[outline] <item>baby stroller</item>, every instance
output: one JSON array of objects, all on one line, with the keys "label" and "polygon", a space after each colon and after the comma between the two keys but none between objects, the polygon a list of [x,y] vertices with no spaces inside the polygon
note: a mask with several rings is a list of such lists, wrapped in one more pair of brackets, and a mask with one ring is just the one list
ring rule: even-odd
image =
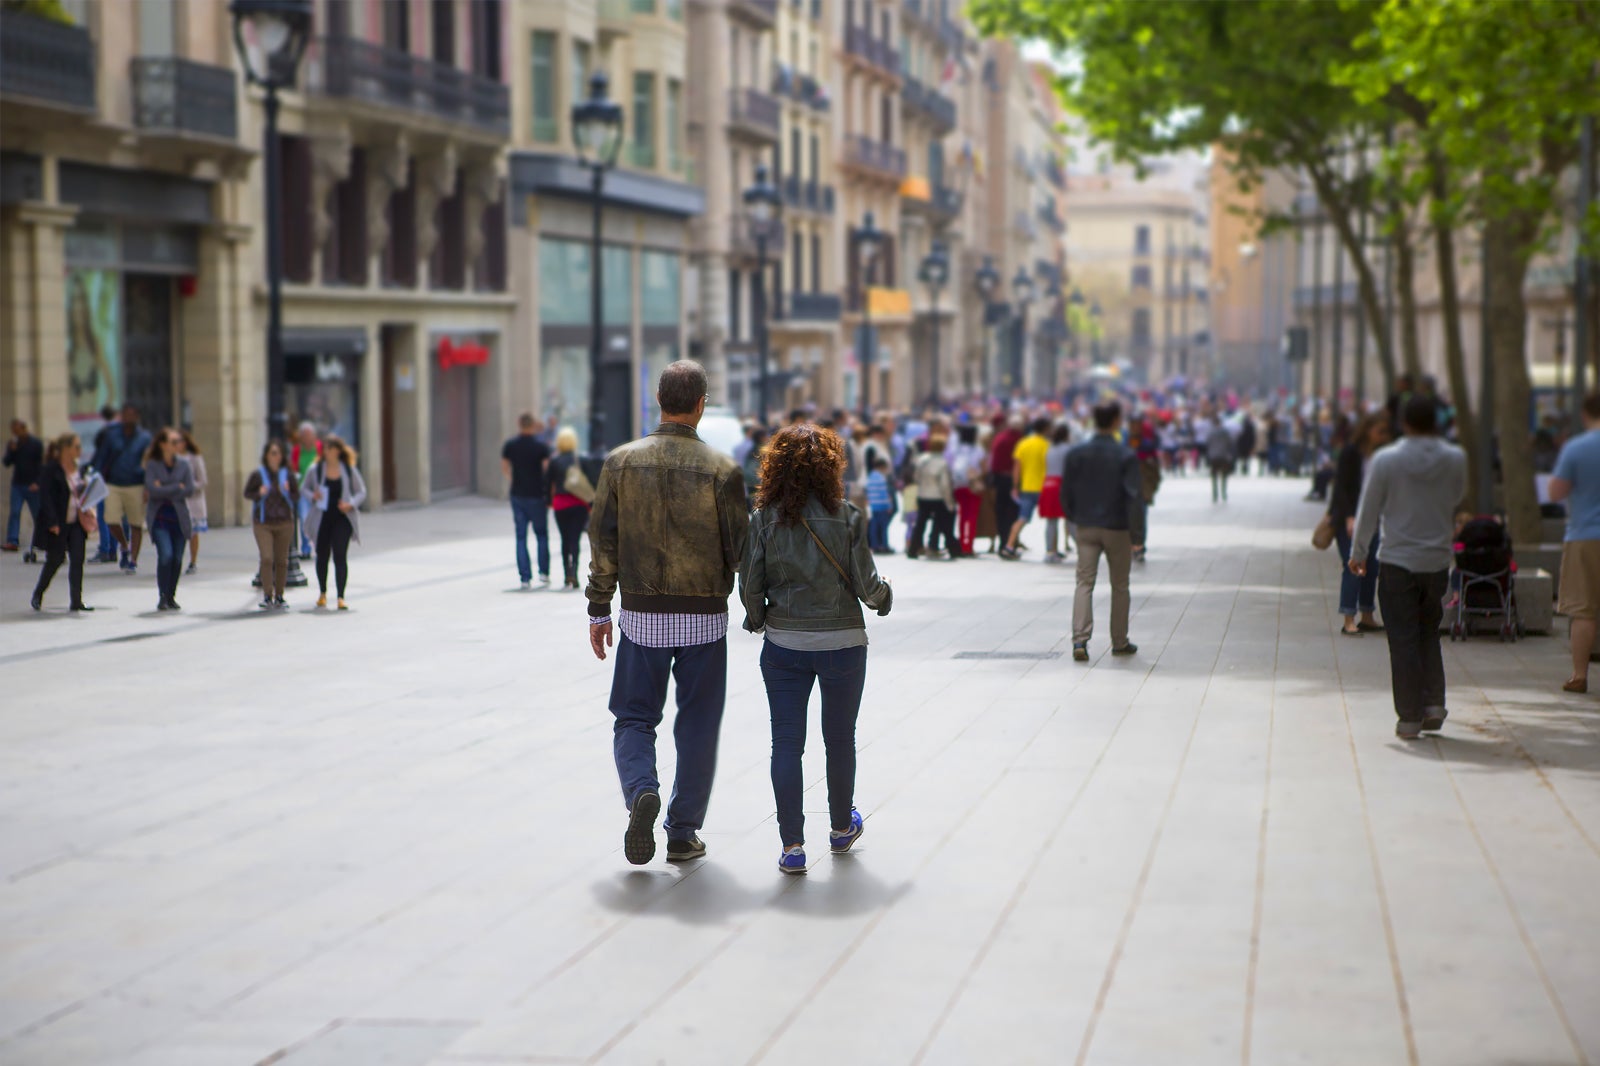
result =
[{"label": "baby stroller", "polygon": [[1478,516],[1463,525],[1454,544],[1454,568],[1455,606],[1450,628],[1451,642],[1468,639],[1472,618],[1486,618],[1495,621],[1502,642],[1516,641],[1525,631],[1518,612],[1515,587],[1516,566],[1511,538],[1501,519],[1495,516]]}]

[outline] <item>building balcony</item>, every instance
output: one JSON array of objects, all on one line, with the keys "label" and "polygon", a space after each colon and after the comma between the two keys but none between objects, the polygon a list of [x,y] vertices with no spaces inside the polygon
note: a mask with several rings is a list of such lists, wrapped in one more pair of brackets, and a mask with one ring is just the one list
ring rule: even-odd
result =
[{"label": "building balcony", "polygon": [[1018,211],[1013,220],[1013,230],[1015,235],[1030,241],[1037,238],[1039,231],[1038,225],[1035,221],[1033,215],[1026,211]]},{"label": "building balcony", "polygon": [[130,64],[131,80],[133,85],[135,122],[141,129],[237,141],[236,81],[232,70],[169,57],[132,59]]},{"label": "building balcony", "polygon": [[95,51],[91,37],[85,28],[0,7],[0,96],[17,99],[31,104],[89,112],[96,109]]},{"label": "building balcony", "polygon": [[1053,198],[1046,201],[1039,206],[1037,213],[1040,221],[1053,232],[1059,235],[1066,232],[1067,224],[1058,214],[1055,202]]},{"label": "building balcony", "polygon": [[905,77],[902,81],[902,101],[907,109],[930,122],[941,135],[951,132],[956,126],[956,103],[933,88],[913,78]]},{"label": "building balcony", "polygon": [[631,32],[631,22],[634,14],[630,0],[599,0],[598,23],[598,31],[602,43],[626,36]]},{"label": "building balcony", "polygon": [[886,41],[873,36],[868,30],[859,26],[849,26],[846,33],[845,52],[873,67],[892,78],[898,78],[900,66],[899,51]]},{"label": "building balcony", "polygon": [[812,323],[831,325],[839,321],[843,313],[843,301],[838,294],[817,292],[789,292],[785,297],[782,319],[794,323]]},{"label": "building balcony", "polygon": [[354,99],[431,116],[452,124],[466,123],[502,138],[510,135],[510,102],[508,86],[456,68],[351,37],[321,37],[322,92],[329,96]]},{"label": "building balcony", "polygon": [[904,210],[929,217],[936,226],[943,226],[954,220],[961,210],[964,200],[964,194],[957,189],[913,175],[904,180],[901,186],[902,206]]},{"label": "building balcony", "polygon": [[1046,156],[1044,164],[1044,174],[1049,183],[1057,189],[1062,191],[1066,191],[1066,175],[1059,161],[1053,156]]},{"label": "building balcony", "polygon": [[959,55],[964,51],[966,38],[964,32],[952,21],[946,19],[937,26],[937,33],[945,50],[954,55]]},{"label": "building balcony", "polygon": [[898,183],[906,175],[906,157],[904,151],[863,134],[849,134],[845,140],[845,163]]},{"label": "building balcony", "polygon": [[806,181],[798,175],[790,175],[784,178],[781,191],[784,205],[789,208],[819,214],[832,215],[835,204],[835,193],[832,186],[820,183],[814,180]]},{"label": "building balcony", "polygon": [[777,19],[778,0],[729,0],[727,8],[729,16],[743,22],[748,26],[758,31],[769,30],[774,27]]},{"label": "building balcony", "polygon": [[729,120],[730,132],[741,135],[760,144],[776,144],[780,134],[781,108],[776,98],[752,87],[729,89]]}]

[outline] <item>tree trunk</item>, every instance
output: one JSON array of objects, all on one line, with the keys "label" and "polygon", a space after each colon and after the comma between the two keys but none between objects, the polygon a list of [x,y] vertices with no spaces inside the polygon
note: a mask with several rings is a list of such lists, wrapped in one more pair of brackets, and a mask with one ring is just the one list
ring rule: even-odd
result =
[{"label": "tree trunk", "polygon": [[1519,213],[1488,221],[1485,237],[1485,270],[1490,291],[1488,304],[1490,355],[1494,360],[1495,407],[1505,509],[1514,542],[1535,545],[1542,540],[1542,524],[1535,486],[1531,438],[1528,428],[1531,391],[1526,359],[1527,311],[1523,289],[1531,247],[1537,232],[1537,221]]},{"label": "tree trunk", "polygon": [[1400,308],[1400,333],[1402,365],[1415,382],[1420,383],[1422,372],[1420,361],[1415,284],[1415,253],[1403,212],[1398,210],[1391,216],[1395,229],[1391,239],[1395,242],[1397,295]]},{"label": "tree trunk", "polygon": [[1445,334],[1445,353],[1450,396],[1454,408],[1458,442],[1467,451],[1470,509],[1476,512],[1487,511],[1493,502],[1477,500],[1480,483],[1477,415],[1474,411],[1466,368],[1460,316],[1460,296],[1453,231],[1448,224],[1438,223],[1433,227],[1440,286],[1441,311]]},{"label": "tree trunk", "polygon": [[1384,395],[1392,393],[1394,388],[1395,368],[1388,330],[1377,326],[1385,321],[1384,308],[1376,281],[1363,245],[1353,223],[1351,205],[1340,195],[1333,178],[1319,166],[1307,167],[1322,204],[1357,272],[1360,298],[1366,312],[1367,322],[1377,342],[1377,350],[1384,378]]}]

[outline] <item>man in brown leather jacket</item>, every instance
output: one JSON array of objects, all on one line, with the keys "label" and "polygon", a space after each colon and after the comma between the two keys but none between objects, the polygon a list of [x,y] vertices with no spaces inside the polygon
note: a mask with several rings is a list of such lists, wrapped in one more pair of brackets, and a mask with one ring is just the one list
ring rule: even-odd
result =
[{"label": "man in brown leather jacket", "polygon": [[749,518],[740,466],[702,442],[695,431],[705,409],[708,384],[704,367],[685,359],[664,369],[657,388],[662,421],[653,434],[615,449],[606,459],[596,489],[590,521],[591,566],[587,591],[591,648],[602,661],[613,638],[612,601],[621,591],[616,625],[621,629],[609,707],[614,715],[614,756],[629,816],[624,853],[635,866],[649,862],[655,854],[654,824],[661,807],[655,757],[655,732],[663,717],[669,673],[675,681],[678,711],[674,725],[677,774],[665,824],[669,862],[701,858],[707,849],[697,836],[709,802],[726,687],[728,600],[745,549]]}]

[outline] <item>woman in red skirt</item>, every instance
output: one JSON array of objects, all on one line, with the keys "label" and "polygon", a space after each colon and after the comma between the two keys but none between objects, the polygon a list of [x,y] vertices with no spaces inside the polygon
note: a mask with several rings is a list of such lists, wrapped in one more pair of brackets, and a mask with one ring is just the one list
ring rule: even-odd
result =
[{"label": "woman in red skirt", "polygon": [[1045,541],[1046,547],[1045,563],[1058,564],[1065,560],[1065,549],[1070,549],[1066,538],[1059,538],[1060,525],[1065,516],[1062,508],[1061,487],[1067,454],[1070,448],[1070,428],[1065,422],[1056,424],[1052,434],[1051,444],[1046,454],[1046,476],[1040,496],[1039,513],[1046,521]]}]

